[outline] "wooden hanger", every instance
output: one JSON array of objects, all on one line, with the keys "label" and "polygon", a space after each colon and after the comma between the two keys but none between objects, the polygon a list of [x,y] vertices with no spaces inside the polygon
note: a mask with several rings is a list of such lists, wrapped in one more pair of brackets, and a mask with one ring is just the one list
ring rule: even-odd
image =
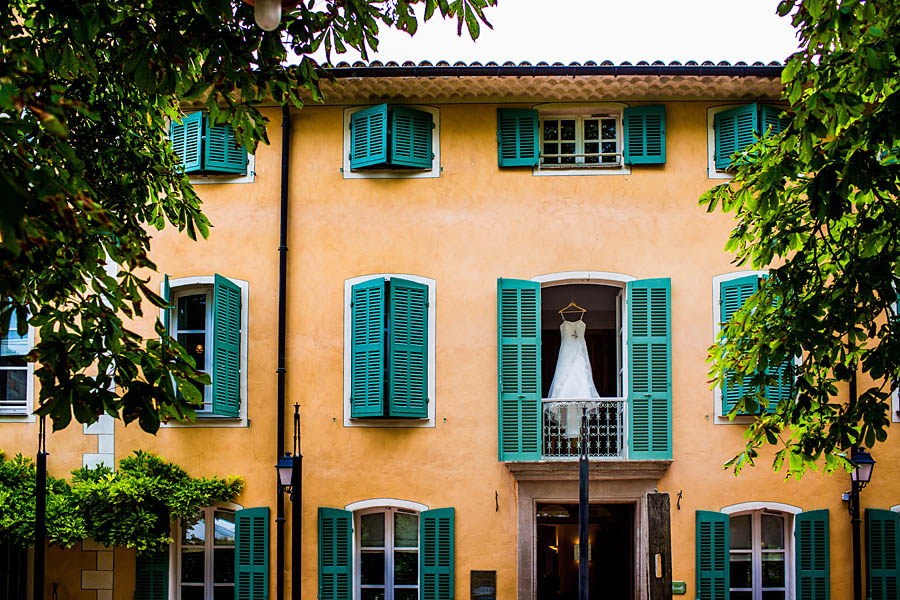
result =
[{"label": "wooden hanger", "polygon": [[561,315],[578,313],[582,317],[587,311],[583,308],[574,303],[574,299],[566,306],[557,312]]}]

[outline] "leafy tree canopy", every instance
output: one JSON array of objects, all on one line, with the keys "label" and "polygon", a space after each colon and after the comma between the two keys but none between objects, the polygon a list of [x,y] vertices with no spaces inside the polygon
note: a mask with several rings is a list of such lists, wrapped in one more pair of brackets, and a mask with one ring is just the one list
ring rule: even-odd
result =
[{"label": "leafy tree canopy", "polygon": [[[89,423],[105,412],[155,433],[161,418],[191,418],[200,398],[196,385],[209,382],[175,340],[146,340],[130,329],[127,319],[143,316],[143,299],[160,308],[164,304],[139,274],[155,267],[149,256],[151,229],[172,226],[194,239],[207,236],[210,226],[199,200],[166,140],[168,124],[179,118],[182,101],[202,99],[214,123],[231,122],[240,143],[251,149],[266,141],[266,119],[257,108],[264,102],[303,107],[302,95],[320,100],[319,80],[328,75],[310,55],[323,47],[328,55],[354,47],[365,59],[376,46],[380,27],[392,27],[413,34],[418,26],[414,8],[421,5],[426,21],[436,14],[453,19],[475,39],[486,20],[483,9],[497,0],[322,0],[299,3],[284,15],[281,29],[267,34],[253,24],[253,8],[237,0],[145,0],[139,3],[102,0],[0,0],[0,200],[0,336],[11,326],[24,334],[29,323],[36,328],[39,342],[30,355],[41,387],[38,414],[51,416],[55,430],[68,426],[73,414],[78,422]],[[301,58],[296,66],[284,66],[290,50]],[[111,276],[104,269],[108,257],[119,269]]]},{"label": "leafy tree canopy", "polygon": [[[870,447],[886,439],[890,418],[891,384],[900,378],[900,334],[896,305],[900,266],[900,3],[852,0],[783,0],[778,7],[779,15],[792,15],[802,48],[789,58],[782,75],[790,125],[781,134],[764,138],[738,157],[734,180],[704,194],[700,204],[734,215],[736,223],[725,248],[734,252],[736,264],[769,270],[770,277],[732,320],[711,350],[712,375],[720,385],[729,372],[758,389],[785,357],[796,357],[794,399],[781,401],[773,413],[759,416],[747,432],[745,449],[726,465],[737,471],[754,461],[762,445],[777,445],[774,467],[797,477],[824,464],[826,470],[851,466],[844,453],[855,444]],[[765,398],[750,394],[733,410],[732,415]],[[853,379],[859,383],[856,398],[848,392]]]}]

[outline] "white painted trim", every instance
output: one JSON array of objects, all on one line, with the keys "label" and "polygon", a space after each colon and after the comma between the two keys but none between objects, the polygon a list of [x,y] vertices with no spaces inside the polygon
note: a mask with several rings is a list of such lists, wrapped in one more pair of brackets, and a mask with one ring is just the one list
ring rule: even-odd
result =
[{"label": "white painted trim", "polygon": [[567,271],[534,276],[529,280],[541,283],[543,288],[553,285],[584,284],[597,284],[616,285],[638,280],[635,277],[625,274],[613,272],[599,271]]},{"label": "white painted trim", "polygon": [[896,512],[900,512],[900,504],[892,506],[891,506],[889,510]]},{"label": "white painted trim", "polygon": [[745,102],[743,103],[735,104],[711,107],[707,108],[707,139],[708,161],[707,169],[708,179],[733,179],[733,175],[727,171],[716,169],[715,164],[715,140],[714,117],[717,113],[750,103]]},{"label": "white painted trim", "polygon": [[[241,289],[241,367],[240,390],[241,400],[240,415],[237,419],[213,416],[198,416],[194,422],[187,422],[169,421],[160,424],[164,427],[183,428],[198,427],[245,427],[249,426],[248,406],[249,402],[248,393],[248,370],[249,306],[249,282],[242,280],[226,277]],[[207,287],[214,285],[214,276],[206,275],[177,278],[173,278],[169,280],[170,291],[173,295],[177,288],[187,288],[192,286]],[[162,321],[164,314],[164,309],[160,309],[159,316]],[[164,282],[160,282],[160,295],[162,295]]]},{"label": "white painted trim", "polygon": [[[12,414],[6,414],[0,415],[0,423],[35,423],[37,418],[33,411],[35,410],[35,388],[34,363],[29,361],[26,365],[26,403],[24,412]],[[29,324],[28,329],[28,344],[29,352],[35,347],[35,328]]]},{"label": "white painted trim", "polygon": [[900,390],[894,384],[891,394],[891,421],[895,423],[900,422],[900,400]]},{"label": "white painted trim", "polygon": [[[343,352],[343,426],[348,427],[414,428],[435,427],[436,400],[436,283],[434,279],[411,274],[381,273],[354,277],[344,281],[344,327]],[[428,374],[427,388],[428,400],[428,419],[351,419],[352,359],[352,287],[358,283],[377,278],[391,279],[395,277],[410,280],[427,286],[428,290],[428,332],[427,364]]]},{"label": "white painted trim", "polygon": [[440,146],[440,112],[437,108],[421,105],[395,105],[426,112],[431,114],[434,126],[432,130],[432,151],[434,155],[432,162],[432,168],[427,170],[404,170],[396,169],[374,170],[351,170],[350,163],[350,127],[352,114],[375,105],[348,107],[344,109],[343,114],[342,174],[344,179],[399,179],[438,178],[441,173]]},{"label": "white painted trim", "polygon": [[721,508],[719,512],[726,514],[733,514],[758,510],[766,510],[782,512],[794,515],[802,513],[803,509],[796,506],[778,502],[753,501],[734,504]]},{"label": "white painted trim", "polygon": [[190,174],[190,182],[192,185],[211,184],[238,184],[253,183],[255,180],[255,155],[248,153],[248,158],[246,175],[213,174],[208,175],[196,174]]},{"label": "white painted trim", "polygon": [[378,498],[363,500],[351,503],[345,506],[344,510],[353,512],[371,508],[402,508],[422,512],[430,509],[427,505],[416,502],[391,498]]}]

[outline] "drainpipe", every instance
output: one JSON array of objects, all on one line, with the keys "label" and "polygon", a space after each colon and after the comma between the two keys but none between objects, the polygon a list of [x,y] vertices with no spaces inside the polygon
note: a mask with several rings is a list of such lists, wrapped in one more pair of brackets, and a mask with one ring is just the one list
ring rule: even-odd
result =
[{"label": "drainpipe", "polygon": [[[291,119],[289,106],[282,106],[281,190],[280,215],[280,237],[278,251],[279,259],[278,302],[277,379],[277,407],[276,464],[284,452],[285,432],[285,374],[286,301],[287,235],[287,221],[288,199],[290,138]],[[278,484],[276,490],[276,600],[284,600],[285,534],[284,530],[285,518],[284,493]],[[292,523],[293,528],[298,528],[300,523]]]}]

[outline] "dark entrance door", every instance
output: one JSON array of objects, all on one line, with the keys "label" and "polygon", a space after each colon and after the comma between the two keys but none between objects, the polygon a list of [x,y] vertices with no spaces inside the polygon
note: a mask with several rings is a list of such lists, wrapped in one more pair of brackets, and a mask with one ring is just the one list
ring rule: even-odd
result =
[{"label": "dark entrance door", "polygon": [[[589,589],[591,598],[615,600],[630,600],[634,598],[634,504],[597,504],[591,503],[589,513]],[[536,540],[537,600],[578,600],[578,505],[574,503],[538,503],[536,512],[537,534]]]}]

